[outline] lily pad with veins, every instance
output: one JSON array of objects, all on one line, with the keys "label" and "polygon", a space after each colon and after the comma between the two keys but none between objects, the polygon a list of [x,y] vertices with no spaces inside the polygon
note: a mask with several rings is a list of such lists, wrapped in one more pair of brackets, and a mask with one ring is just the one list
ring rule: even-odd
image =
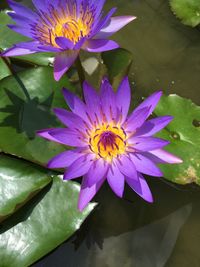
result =
[{"label": "lily pad with veins", "polygon": [[176,183],[183,184],[195,183],[200,185],[200,123],[200,107],[194,104],[191,100],[180,97],[176,95],[172,95],[168,96],[163,96],[160,102],[155,111],[156,116],[166,115],[170,115],[174,116],[174,120],[162,131],[157,135],[160,137],[168,140],[172,143],[165,149],[178,156],[183,160],[183,164],[171,165],[164,165],[160,166],[164,174],[164,177],[171,181]]},{"label": "lily pad with veins", "polygon": [[194,27],[200,24],[200,0],[170,0],[170,5],[173,12],[182,22],[183,24]]}]

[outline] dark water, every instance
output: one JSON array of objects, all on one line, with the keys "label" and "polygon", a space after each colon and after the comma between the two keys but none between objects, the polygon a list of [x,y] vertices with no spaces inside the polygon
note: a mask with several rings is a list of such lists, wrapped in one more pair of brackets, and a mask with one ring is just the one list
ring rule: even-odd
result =
[{"label": "dark water", "polygon": [[[98,207],[85,223],[78,233],[45,258],[32,266],[37,267],[166,267],[200,267],[200,230],[200,189],[193,185],[181,187],[155,178],[148,178],[155,200],[154,204],[147,204],[127,188],[125,196],[123,200],[116,198],[106,184],[100,191],[95,200],[100,203]],[[107,0],[107,8],[118,6],[118,14],[136,15],[138,19],[115,36],[122,46],[133,52],[134,60],[130,75],[135,95],[147,95],[151,92],[161,88],[167,93],[176,93],[184,97],[191,98],[195,103],[200,104],[199,86],[200,82],[200,32],[197,28],[193,29],[182,25],[172,14],[167,0]],[[4,5],[6,1],[1,1],[0,8]]]}]

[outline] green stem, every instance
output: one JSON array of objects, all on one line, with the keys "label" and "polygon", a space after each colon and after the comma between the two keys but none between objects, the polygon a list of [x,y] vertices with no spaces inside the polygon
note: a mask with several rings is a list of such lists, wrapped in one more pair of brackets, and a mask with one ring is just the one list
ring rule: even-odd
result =
[{"label": "green stem", "polygon": [[19,78],[17,74],[12,67],[10,63],[6,57],[2,57],[2,59],[9,69],[11,73],[18,83],[23,92],[29,102],[31,100],[27,90],[20,78]]},{"label": "green stem", "polygon": [[[80,57],[78,55],[78,57],[75,64],[76,66],[76,67],[78,74],[81,87],[82,89],[83,87],[83,83],[85,80],[85,75],[83,67],[81,63]],[[82,96],[82,92],[80,92],[81,94]]]}]

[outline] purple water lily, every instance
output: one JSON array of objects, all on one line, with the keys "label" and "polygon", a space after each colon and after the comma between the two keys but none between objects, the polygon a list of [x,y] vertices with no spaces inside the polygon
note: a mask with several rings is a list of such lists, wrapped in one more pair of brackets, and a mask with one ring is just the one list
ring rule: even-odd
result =
[{"label": "purple water lily", "polygon": [[79,210],[83,210],[88,203],[93,197],[106,179],[112,189],[119,198],[123,196],[125,181],[139,195],[148,202],[152,202],[153,200],[150,190],[142,174],[160,177],[163,175],[157,166],[158,163],[182,163],[180,159],[162,149],[170,142],[153,136],[162,129],[172,120],[172,116],[166,116],[154,118],[146,120],[152,113],[158,102],[163,92],[156,92],[148,98],[129,115],[128,114],[131,98],[130,86],[129,86],[128,78],[124,78],[116,93],[113,90],[107,79],[103,79],[99,94],[86,82],[83,85],[85,103],[81,101],[78,97],[66,89],[63,89],[64,98],[72,112],[59,108],[53,109],[58,118],[67,128],[48,129],[39,131],[38,135],[51,141],[57,142],[65,145],[75,147],[75,149],[66,151],[58,155],[49,161],[48,168],[66,168],[64,175],[64,180],[68,180],[83,176],[83,178],[78,205]]},{"label": "purple water lily", "polygon": [[54,64],[54,74],[55,80],[59,80],[75,61],[81,49],[91,52],[102,52],[118,48],[119,46],[115,41],[106,39],[136,18],[132,16],[124,16],[112,17],[117,8],[112,8],[108,14],[104,17],[102,17],[102,9],[106,0],[32,0],[36,10],[34,11],[11,0],[7,0],[13,11],[8,13],[16,23],[16,25],[7,25],[13,30],[32,39],[31,41],[16,44],[1,55],[6,56],[16,56],[41,52],[55,52],[56,54]]}]

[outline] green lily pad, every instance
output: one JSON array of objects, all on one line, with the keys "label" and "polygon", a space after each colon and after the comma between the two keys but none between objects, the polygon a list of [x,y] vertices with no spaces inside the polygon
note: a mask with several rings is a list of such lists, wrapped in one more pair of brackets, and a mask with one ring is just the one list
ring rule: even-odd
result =
[{"label": "green lily pad", "polygon": [[82,213],[77,210],[78,195],[81,187],[76,183],[70,181],[68,182],[64,182],[57,177],[50,188],[46,188],[43,192],[41,192],[29,203],[14,216],[5,222],[5,223],[1,229],[0,240],[0,252],[1,266],[12,267],[25,267],[30,265],[54,249],[71,236],[75,231],[79,229],[82,223],[94,208],[96,204],[89,204],[85,210]]},{"label": "green lily pad", "polygon": [[183,24],[194,27],[200,24],[200,0],[170,0],[170,2],[171,8],[175,15],[181,20]]},{"label": "green lily pad", "polygon": [[10,75],[11,75],[11,73],[8,67],[2,58],[0,58],[0,80]]},{"label": "green lily pad", "polygon": [[3,155],[0,155],[0,220],[5,219],[5,217],[13,213],[22,205],[36,193],[49,183],[51,179],[50,175],[48,175],[46,170],[41,168],[42,167],[37,167],[30,163]]},{"label": "green lily pad", "polygon": [[130,67],[132,63],[133,59],[131,52],[121,48],[110,51],[107,51],[102,53],[102,58],[105,65],[106,65],[109,77],[112,83],[114,88],[117,88],[122,78],[128,74]]},{"label": "green lily pad", "polygon": [[178,156],[183,160],[182,164],[171,165],[169,164],[160,166],[164,174],[164,177],[168,179],[173,182],[181,184],[196,183],[200,185],[200,139],[200,107],[195,105],[191,100],[185,99],[176,95],[172,95],[168,96],[163,96],[160,102],[155,111],[156,116],[169,115],[174,116],[174,120],[162,131],[157,135],[160,137],[168,140],[172,143],[165,149]]},{"label": "green lily pad", "polygon": [[[15,44],[22,42],[28,41],[29,39],[28,38],[13,31],[6,26],[9,24],[14,24],[13,20],[9,17],[7,13],[9,11],[4,11],[0,12],[0,37],[1,35],[0,42],[0,48],[1,50],[5,50],[11,47]],[[27,62],[33,64],[44,66],[47,66],[52,64],[54,59],[54,54],[52,53],[35,53],[37,54],[33,54],[24,56],[16,57],[18,60],[22,60]]]},{"label": "green lily pad", "polygon": [[68,80],[66,76],[62,78],[59,82],[56,82],[53,77],[52,68],[48,67],[39,67],[20,72],[17,78],[10,76],[0,81],[0,150],[8,154],[12,154],[42,165],[45,165],[49,159],[65,149],[63,146],[47,141],[42,138],[36,136],[35,132],[42,129],[61,126],[51,110],[54,107],[66,108],[67,106],[64,100],[61,89],[64,86],[72,90],[75,90]]}]

